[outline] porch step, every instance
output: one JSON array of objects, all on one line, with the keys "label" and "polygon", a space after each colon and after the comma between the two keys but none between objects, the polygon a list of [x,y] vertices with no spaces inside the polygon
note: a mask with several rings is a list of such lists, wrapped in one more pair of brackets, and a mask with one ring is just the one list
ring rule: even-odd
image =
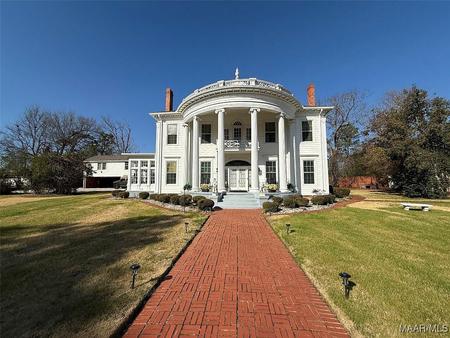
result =
[{"label": "porch step", "polygon": [[224,197],[222,202],[217,203],[217,206],[223,209],[251,209],[260,208],[259,198],[256,197],[255,194],[249,193],[228,193]]}]

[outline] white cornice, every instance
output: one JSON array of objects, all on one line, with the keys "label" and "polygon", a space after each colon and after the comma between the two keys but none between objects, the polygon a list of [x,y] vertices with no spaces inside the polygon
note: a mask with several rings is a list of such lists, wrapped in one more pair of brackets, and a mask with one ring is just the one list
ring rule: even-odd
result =
[{"label": "white cornice", "polygon": [[156,121],[175,120],[181,120],[183,115],[178,112],[153,112],[148,114],[153,117]]},{"label": "white cornice", "polygon": [[302,110],[303,111],[312,112],[316,112],[320,115],[326,116],[330,111],[334,109],[334,107],[332,106],[321,106],[323,107],[317,106],[304,106]]},{"label": "white cornice", "polygon": [[261,94],[281,99],[293,105],[296,109],[300,109],[302,106],[298,100],[294,97],[292,93],[280,85],[272,83],[267,81],[251,78],[249,79],[241,79],[226,81],[219,81],[196,90],[182,101],[177,110],[178,112],[182,113],[196,103],[211,98],[235,94],[244,94],[248,93],[255,94]]}]

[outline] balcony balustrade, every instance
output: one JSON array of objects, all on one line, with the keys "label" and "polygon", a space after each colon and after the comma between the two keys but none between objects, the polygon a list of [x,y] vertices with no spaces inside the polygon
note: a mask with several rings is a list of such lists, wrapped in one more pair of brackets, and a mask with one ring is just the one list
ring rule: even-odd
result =
[{"label": "balcony balustrade", "polygon": [[[225,150],[246,150],[250,151],[251,149],[251,141],[243,140],[225,140],[224,142],[224,146]],[[258,145],[258,150],[259,148],[259,143]]]}]

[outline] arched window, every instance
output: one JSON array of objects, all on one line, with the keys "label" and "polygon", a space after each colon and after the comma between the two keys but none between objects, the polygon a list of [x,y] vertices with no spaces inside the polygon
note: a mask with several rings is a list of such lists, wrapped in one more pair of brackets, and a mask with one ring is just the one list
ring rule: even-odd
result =
[{"label": "arched window", "polygon": [[235,126],[242,126],[242,123],[240,121],[236,121],[232,124]]}]

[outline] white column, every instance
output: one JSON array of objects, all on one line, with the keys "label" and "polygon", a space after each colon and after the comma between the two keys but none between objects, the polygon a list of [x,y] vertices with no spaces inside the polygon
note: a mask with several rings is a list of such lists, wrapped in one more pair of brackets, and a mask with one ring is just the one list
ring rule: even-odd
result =
[{"label": "white column", "polygon": [[189,124],[185,123],[184,125],[183,123],[183,132],[184,152],[183,171],[184,175],[182,184],[183,186],[188,183],[191,183],[189,182],[188,181],[188,170],[189,142]]},{"label": "white column", "polygon": [[279,154],[279,188],[280,192],[288,192],[287,186],[286,169],[286,149],[285,138],[286,140],[285,133],[285,115],[281,113],[278,122],[278,132]]},{"label": "white column", "polygon": [[225,192],[225,167],[224,144],[224,119],[225,109],[218,109],[214,112],[218,115],[218,125],[217,154],[217,166],[218,170],[217,185],[218,192]]},{"label": "white column", "polygon": [[323,190],[325,190],[328,194],[329,192],[329,184],[328,167],[327,146],[326,125],[326,116],[322,115],[323,111],[321,110],[320,118],[321,138],[320,143],[321,141],[321,147],[322,151],[321,155],[322,159],[322,170]]},{"label": "white column", "polygon": [[199,191],[199,126],[198,117],[195,116],[193,119],[193,136],[192,145],[193,143],[192,152],[192,189],[195,193],[195,191]]},{"label": "white column", "polygon": [[[157,193],[161,193],[162,169],[161,171],[161,153],[162,147],[161,143],[162,129],[162,121],[157,121],[156,126],[156,141],[155,162],[155,192]],[[131,179],[131,164],[130,162],[129,169],[129,183]]]},{"label": "white column", "polygon": [[258,153],[258,123],[257,116],[260,109],[258,108],[250,108],[251,122],[251,191],[255,192],[259,192],[259,186]]},{"label": "white column", "polygon": [[290,125],[291,151],[291,166],[292,170],[291,175],[291,181],[294,185],[296,192],[300,193],[300,180],[299,167],[298,150],[297,123],[297,119],[295,119],[291,121]]}]

